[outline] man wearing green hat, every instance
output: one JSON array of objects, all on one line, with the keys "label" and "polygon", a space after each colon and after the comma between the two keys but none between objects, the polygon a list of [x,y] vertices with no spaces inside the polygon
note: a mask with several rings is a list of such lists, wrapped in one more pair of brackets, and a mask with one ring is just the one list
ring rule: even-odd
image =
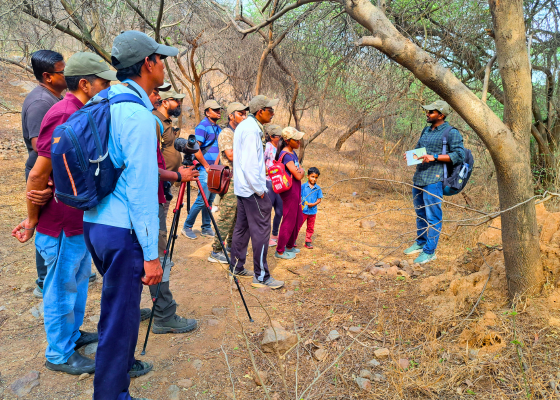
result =
[{"label": "man wearing green hat", "polygon": [[[413,202],[417,217],[417,241],[403,252],[407,255],[421,253],[413,262],[418,263],[426,263],[436,259],[435,253],[442,227],[442,208],[444,167],[445,163],[454,165],[462,162],[465,156],[462,137],[458,130],[452,127],[445,121],[447,116],[451,113],[451,107],[444,101],[438,100],[431,104],[422,106],[426,113],[426,121],[431,126],[425,127],[415,148],[426,148],[426,155],[419,157],[423,162],[417,165],[413,180],[414,186],[412,190]],[[443,146],[443,132],[447,132],[448,136],[446,154],[442,154]]]},{"label": "man wearing green hat", "polygon": [[111,127],[109,145],[109,155],[115,167],[125,166],[113,192],[107,196],[94,208],[84,212],[84,234],[86,243],[96,267],[103,276],[104,283],[101,298],[101,311],[98,329],[101,333],[96,356],[96,374],[94,380],[94,400],[130,400],[129,386],[130,378],[145,374],[153,368],[152,364],[135,358],[140,320],[140,305],[142,285],[154,285],[161,281],[163,273],[158,255],[159,220],[158,215],[158,195],[159,175],[157,153],[156,120],[150,111],[154,108],[148,95],[164,83],[164,58],[178,55],[178,49],[157,43],[154,39],[139,31],[125,31],[114,39],[111,54],[112,64],[117,70],[117,78],[124,84],[111,86],[108,92],[108,98],[124,93],[138,97],[143,104],[124,102],[111,105]]},{"label": "man wearing green hat", "polygon": [[[98,334],[80,331],[84,316],[88,289],[88,282],[91,271],[91,256],[86,247],[83,232],[83,211],[69,207],[55,199],[52,199],[42,208],[27,200],[28,217],[14,229],[12,234],[21,242],[29,241],[36,228],[35,246],[47,263],[47,274],[43,284],[44,323],[48,345],[45,353],[47,369],[78,375],[85,373],[93,373],[95,369],[95,361],[78,354],[77,349],[98,340]],[[63,70],[68,89],[64,99],[52,106],[43,119],[37,143],[38,158],[30,173],[27,185],[27,191],[45,189],[52,171],[51,156],[51,144],[56,143],[58,138],[53,136],[54,129],[67,121],[69,117],[100,91],[109,87],[111,80],[116,80],[116,75],[100,57],[91,53],[79,52],[69,58]]]}]

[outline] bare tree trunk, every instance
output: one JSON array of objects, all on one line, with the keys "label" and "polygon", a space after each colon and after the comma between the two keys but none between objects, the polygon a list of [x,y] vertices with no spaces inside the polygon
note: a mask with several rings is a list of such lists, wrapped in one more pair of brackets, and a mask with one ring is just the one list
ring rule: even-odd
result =
[{"label": "bare tree trunk", "polygon": [[[373,36],[362,38],[357,44],[373,46],[412,72],[416,77],[450,104],[478,135],[488,148],[497,170],[501,209],[505,210],[533,196],[529,154],[531,91],[528,58],[525,40],[523,17],[521,0],[491,2],[498,57],[506,101],[506,124],[450,71],[431,57],[423,50],[401,35],[381,11],[367,0],[345,0],[345,11],[359,23],[372,32]],[[510,298],[539,291],[543,276],[540,258],[534,202],[530,202],[502,215],[502,231]]]},{"label": "bare tree trunk", "polygon": [[263,52],[260,59],[258,68],[257,73],[255,88],[255,95],[259,95],[262,84],[262,80],[263,76],[264,68],[266,64],[266,60],[269,54],[270,54],[271,49],[268,45],[263,51]]},{"label": "bare tree trunk", "polygon": [[356,132],[363,127],[363,117],[358,120],[356,124],[350,127],[338,140],[335,146],[335,151],[340,151],[341,148],[344,143]]},{"label": "bare tree trunk", "polygon": [[300,163],[303,163],[304,158],[305,154],[305,151],[308,145],[324,132],[328,127],[329,126],[324,125],[320,127],[318,131],[313,134],[308,138],[303,138],[300,143],[300,150],[298,154],[298,158]]},{"label": "bare tree trunk", "polygon": [[[497,172],[500,203],[502,209],[511,207],[533,196],[533,190],[529,148],[532,122],[532,90],[531,75],[526,44],[522,0],[501,1],[497,0],[489,0],[492,17],[499,68],[505,95],[504,114],[504,122],[513,133],[502,139],[508,144],[507,149],[500,151],[500,157],[493,157]],[[543,281],[543,274],[540,258],[539,238],[534,201],[502,214],[502,241],[507,269],[506,274],[510,296],[532,294],[539,291]]]}]

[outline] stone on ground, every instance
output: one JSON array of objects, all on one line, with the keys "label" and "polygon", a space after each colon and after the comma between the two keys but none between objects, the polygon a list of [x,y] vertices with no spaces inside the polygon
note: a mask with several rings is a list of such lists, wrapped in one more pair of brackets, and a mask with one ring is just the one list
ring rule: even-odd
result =
[{"label": "stone on ground", "polygon": [[213,307],[212,310],[212,314],[216,316],[222,316],[226,314],[227,312],[227,307]]},{"label": "stone on ground", "polygon": [[175,385],[172,385],[168,388],[169,400],[178,400],[180,399],[179,394],[180,392],[180,388],[179,387]]},{"label": "stone on ground", "polygon": [[339,338],[340,336],[339,332],[337,330],[334,330],[330,331],[327,337],[327,340],[332,341],[333,341]]},{"label": "stone on ground", "polygon": [[328,353],[325,349],[319,348],[321,349],[317,349],[313,354],[314,358],[318,361],[322,361],[327,357]]},{"label": "stone on ground", "polygon": [[370,390],[371,388],[371,381],[368,379],[360,377],[357,377],[355,381],[359,388],[363,390]]},{"label": "stone on ground", "polygon": [[373,360],[368,361],[367,365],[372,367],[376,367],[381,365],[380,362],[375,359],[371,359]]},{"label": "stone on ground", "polygon": [[80,375],[78,379],[79,381],[84,380],[90,377],[90,374],[88,373],[84,373]]},{"label": "stone on ground", "polygon": [[362,220],[360,223],[360,227],[364,229],[372,230],[376,225],[377,224],[373,221]]},{"label": "stone on ground", "polygon": [[272,327],[265,330],[263,339],[261,343],[262,348],[264,352],[274,353],[276,348],[280,353],[283,353],[297,343],[297,336],[291,332],[287,331],[280,327],[278,328],[272,328]]},{"label": "stone on ground", "polygon": [[37,319],[40,319],[44,317],[44,305],[42,301],[37,305],[35,306],[30,309],[31,314]]},{"label": "stone on ground", "polygon": [[363,378],[370,379],[370,381],[373,377],[372,372],[366,369],[362,369],[360,372],[360,377]]},{"label": "stone on ground", "polygon": [[22,397],[30,393],[32,389],[40,384],[39,378],[41,374],[37,371],[30,371],[29,373],[13,382],[10,386],[12,392],[18,397]]},{"label": "stone on ground", "polygon": [[374,354],[376,358],[381,359],[389,357],[390,353],[389,349],[385,348],[381,348],[374,351]]},{"label": "stone on ground", "polygon": [[349,330],[349,332],[359,334],[357,333],[361,333],[362,329],[361,327],[350,327]]},{"label": "stone on ground", "polygon": [[398,362],[399,367],[403,369],[404,370],[408,368],[410,363],[408,359],[399,359]]},{"label": "stone on ground", "polygon": [[[266,385],[268,377],[268,376],[267,372],[263,371],[259,371],[257,377],[256,375],[254,380],[257,386],[259,386]],[[260,380],[259,378],[260,376]]]},{"label": "stone on ground", "polygon": [[188,389],[189,388],[193,386],[193,382],[192,380],[187,378],[188,379],[183,379],[178,381],[177,384],[179,387]]}]

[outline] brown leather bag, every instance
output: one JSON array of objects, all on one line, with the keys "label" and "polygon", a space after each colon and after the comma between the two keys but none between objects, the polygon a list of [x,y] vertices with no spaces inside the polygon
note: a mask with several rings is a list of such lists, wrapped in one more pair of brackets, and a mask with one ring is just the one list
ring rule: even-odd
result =
[{"label": "brown leather bag", "polygon": [[225,195],[228,191],[231,179],[231,171],[228,166],[220,165],[210,165],[210,170],[208,176],[208,188],[210,192],[221,195]]}]

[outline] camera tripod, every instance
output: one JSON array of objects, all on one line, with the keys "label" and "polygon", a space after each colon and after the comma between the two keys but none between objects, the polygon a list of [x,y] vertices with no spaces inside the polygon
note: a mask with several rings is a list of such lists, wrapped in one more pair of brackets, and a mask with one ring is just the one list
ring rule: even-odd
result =
[{"label": "camera tripod", "polygon": [[[178,237],[177,233],[184,195],[186,190],[187,196],[187,213],[190,213],[190,182],[183,182],[180,187],[176,205],[173,211],[174,214],[164,255],[163,264],[162,268],[165,270],[168,258],[172,260],[175,242]],[[222,238],[215,220],[210,206],[200,182],[197,178],[196,180],[197,184],[205,205],[210,215],[211,220],[229,266],[229,271],[232,276],[240,295],[249,318],[250,322],[254,322],[251,316],[241,290],[237,276],[234,273],[234,269],[232,265],[224,242]],[[152,298],[153,304],[143,349],[140,355],[145,355],[146,349],[154,314],[155,307],[159,296],[161,281],[157,284],[156,295]]]}]

